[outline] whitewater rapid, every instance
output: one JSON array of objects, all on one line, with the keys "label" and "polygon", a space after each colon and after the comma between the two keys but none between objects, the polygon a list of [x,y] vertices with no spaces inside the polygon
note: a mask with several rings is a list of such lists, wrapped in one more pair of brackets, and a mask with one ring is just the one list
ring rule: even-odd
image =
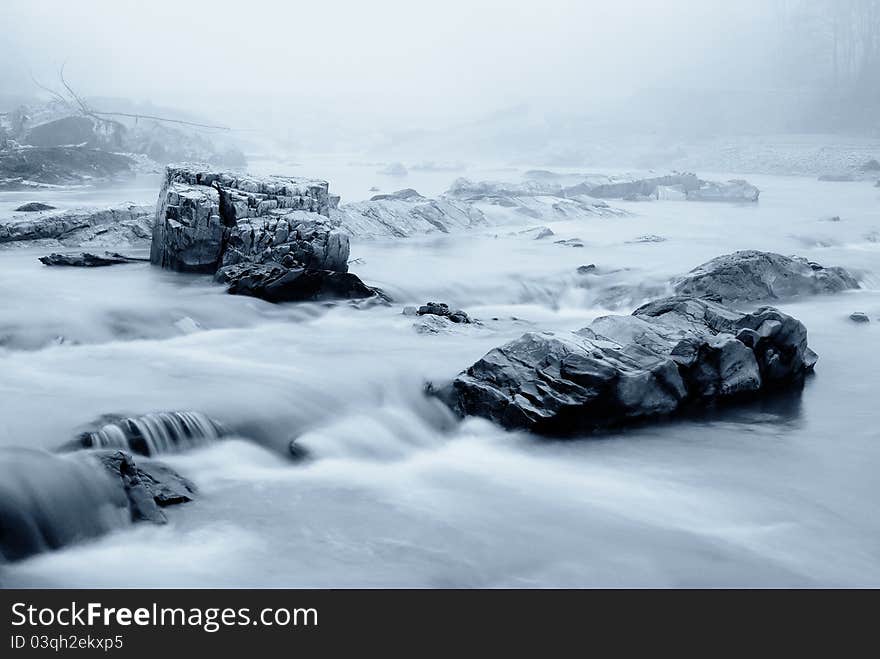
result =
[{"label": "whitewater rapid", "polygon": [[[199,499],[167,510],[168,526],[124,525],[106,535],[0,568],[2,586],[449,586],[880,585],[880,520],[875,513],[880,461],[876,374],[880,369],[880,245],[880,191],[863,183],[820,183],[804,178],[752,177],[762,190],[761,203],[744,207],[683,202],[619,203],[633,215],[559,222],[525,219],[465,234],[352,243],[353,272],[394,297],[391,307],[307,304],[279,305],[227,295],[207,277],[180,275],[137,264],[100,269],[46,268],[35,259],[45,251],[19,248],[0,251],[0,362],[0,446],[54,449],[103,416],[193,409],[218,420],[233,434],[185,453],[162,455],[164,461],[200,486]],[[861,277],[863,290],[778,305],[804,322],[820,361],[802,393],[768,399],[762,403],[596,437],[558,443],[500,430],[480,418],[459,422],[437,402],[421,395],[425,382],[448,380],[491,348],[530,330],[574,330],[611,311],[624,313],[667,290],[667,280],[717,255],[746,248],[776,251],[848,268]],[[441,334],[418,333],[402,308],[431,300],[447,302],[483,322]],[[539,241],[517,231],[547,225],[556,235]],[[287,449],[293,439],[311,458],[296,463]],[[873,322],[857,326],[847,318],[852,311],[867,312]],[[596,263],[599,275],[578,275],[577,266]],[[582,249],[554,243],[571,237],[583,241]],[[632,242],[647,234],[663,236],[664,242]]]}]

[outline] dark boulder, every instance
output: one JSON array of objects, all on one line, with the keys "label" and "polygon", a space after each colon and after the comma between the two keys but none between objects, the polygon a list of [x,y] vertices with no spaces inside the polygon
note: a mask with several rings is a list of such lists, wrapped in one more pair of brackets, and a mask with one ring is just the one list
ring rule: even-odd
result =
[{"label": "dark boulder", "polygon": [[725,303],[793,298],[798,296],[838,292],[843,290],[859,288],[859,284],[851,274],[839,267],[825,267],[800,257],[786,257],[775,253],[747,250],[717,257],[699,266],[683,277],[673,282],[675,292],[681,295],[708,296]]},{"label": "dark boulder", "polygon": [[57,208],[46,203],[36,202],[30,202],[16,208],[15,211],[18,212],[37,212],[49,210],[54,210]]},{"label": "dark boulder", "polygon": [[866,313],[862,312],[854,312],[848,317],[854,322],[864,324],[869,323],[870,319]]},{"label": "dark boulder", "polygon": [[66,255],[54,253],[38,259],[45,265],[50,266],[93,267],[100,267],[121,264],[142,262],[148,259],[127,257],[116,253],[105,252],[105,256],[100,256],[89,253],[83,253],[76,255]]},{"label": "dark boulder", "polygon": [[813,368],[817,356],[808,348],[806,328],[795,319],[767,306],[747,315],[703,299],[675,297],[655,301],[636,310],[631,316],[606,316],[574,334],[531,333],[491,351],[437,393],[459,414],[484,416],[508,428],[525,429],[545,435],[564,435],[595,430],[671,414],[691,405],[705,405],[718,400],[757,395],[766,390],[797,385]]},{"label": "dark boulder", "polygon": [[289,267],[276,263],[241,263],[221,268],[216,275],[214,280],[227,285],[227,290],[230,294],[251,296],[275,303],[313,300],[317,301],[337,299],[357,299],[378,297],[385,299],[384,295],[377,289],[367,286],[353,273],[324,270],[308,269],[294,265]]},{"label": "dark boulder", "polygon": [[468,315],[463,310],[451,310],[446,303],[429,302],[418,308],[417,315],[431,315],[444,317],[455,323],[461,323],[468,324],[472,322]]},{"label": "dark boulder", "polygon": [[99,452],[98,457],[111,476],[118,479],[127,499],[132,521],[147,521],[162,524],[168,520],[160,507],[192,501],[196,492],[195,485],[166,466],[146,459],[139,459],[137,464],[131,455],[122,451]]}]

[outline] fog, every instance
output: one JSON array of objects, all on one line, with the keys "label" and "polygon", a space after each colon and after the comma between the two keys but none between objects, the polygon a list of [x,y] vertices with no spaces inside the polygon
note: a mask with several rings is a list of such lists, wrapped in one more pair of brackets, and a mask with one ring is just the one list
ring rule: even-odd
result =
[{"label": "fog", "polygon": [[412,3],[405,0],[301,2],[214,2],[209,4],[156,1],[147,4],[116,0],[26,2],[15,0],[3,3],[8,35],[0,46],[0,89],[5,97],[42,94],[31,78],[53,84],[64,62],[68,78],[84,96],[123,97],[193,112],[244,131],[298,133],[297,123],[308,121],[328,149],[345,142],[369,143],[377,131],[407,131],[448,128],[523,107],[543,120],[562,114],[602,121],[643,120],[652,108],[632,101],[644,92],[664,103],[710,90],[762,91],[775,85],[770,31],[780,3],[674,0],[662,3],[644,0],[600,1],[551,0],[540,3],[512,3],[493,0]]}]

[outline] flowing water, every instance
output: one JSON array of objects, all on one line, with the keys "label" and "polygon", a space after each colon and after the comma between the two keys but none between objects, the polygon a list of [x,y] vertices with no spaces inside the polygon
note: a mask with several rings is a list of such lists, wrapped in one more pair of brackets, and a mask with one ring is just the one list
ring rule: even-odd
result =
[{"label": "flowing water", "polygon": [[[160,457],[201,488],[196,502],[168,508],[168,526],[103,524],[113,532],[0,568],[3,586],[541,586],[880,585],[880,477],[880,414],[877,410],[880,329],[880,190],[863,183],[822,183],[802,178],[752,177],[763,193],[759,204],[746,206],[677,202],[621,203],[633,216],[558,222],[530,220],[465,234],[352,243],[353,271],[395,298],[391,307],[307,304],[278,305],[227,295],[207,277],[168,273],[140,264],[91,269],[45,268],[35,258],[44,252],[15,247],[0,252],[0,446],[55,449],[108,415],[140,417],[162,411],[195,410],[219,421],[233,435]],[[720,254],[747,248],[771,250],[847,267],[860,276],[863,290],[778,304],[805,323],[820,360],[804,391],[686,419],[562,443],[504,431],[481,419],[459,420],[421,393],[426,381],[446,381],[493,347],[532,329],[574,330],[611,311],[623,313],[666,290],[666,280]],[[483,322],[439,333],[418,332],[401,308],[430,300],[445,301]],[[516,231],[548,225],[557,236],[537,241]],[[872,322],[862,326],[847,319],[852,311],[868,312]],[[292,439],[310,456],[294,462],[288,449]],[[129,194],[133,201],[153,201],[155,188]],[[597,274],[578,275],[577,266],[596,263]],[[632,242],[647,234],[660,235],[664,242]],[[579,237],[582,249],[553,243]]]}]

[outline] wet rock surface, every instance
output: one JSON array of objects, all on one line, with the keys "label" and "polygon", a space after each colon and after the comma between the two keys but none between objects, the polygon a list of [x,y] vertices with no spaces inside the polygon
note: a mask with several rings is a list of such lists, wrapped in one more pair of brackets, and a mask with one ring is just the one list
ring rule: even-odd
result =
[{"label": "wet rock surface", "polygon": [[98,459],[108,472],[114,479],[118,478],[127,500],[132,522],[147,521],[163,525],[168,520],[161,508],[194,500],[197,490],[194,484],[165,465],[145,458],[138,458],[136,462],[133,456],[123,451],[104,451],[97,454]]},{"label": "wet rock surface", "polygon": [[575,333],[533,332],[491,351],[437,393],[459,414],[484,416],[508,428],[526,429],[543,435],[564,435],[611,427],[675,413],[691,405],[703,406],[714,401],[754,395],[774,388],[796,386],[813,368],[817,358],[807,344],[807,330],[799,321],[768,306],[751,313],[741,313],[714,302],[690,297],[678,296],[655,301],[637,309],[631,316],[605,316]]},{"label": "wet rock surface", "polygon": [[340,299],[386,298],[380,290],[366,285],[353,273],[324,270],[308,269],[296,266],[288,267],[275,263],[243,263],[220,268],[214,280],[227,285],[227,290],[230,294],[251,296],[274,303],[316,300],[317,301]]},{"label": "wet rock surface", "polygon": [[862,312],[853,312],[849,317],[850,320],[856,323],[863,324],[869,323],[870,319],[866,313]]},{"label": "wet rock surface", "polygon": [[683,277],[673,282],[675,292],[682,295],[711,296],[725,303],[780,299],[809,295],[840,292],[844,290],[859,288],[858,282],[849,272],[839,267],[825,267],[800,257],[788,257],[773,253],[748,250],[717,257],[699,266]]},{"label": "wet rock surface", "polygon": [[73,255],[58,254],[54,253],[38,259],[45,265],[50,266],[91,267],[101,267],[113,265],[135,263],[147,261],[148,259],[129,257],[116,253],[105,252],[104,256],[100,256],[89,253],[84,253]]},{"label": "wet rock surface", "polygon": [[468,315],[463,310],[451,310],[446,303],[430,302],[419,307],[416,313],[420,316],[429,315],[444,317],[455,323],[461,323],[468,324],[472,322]]}]

